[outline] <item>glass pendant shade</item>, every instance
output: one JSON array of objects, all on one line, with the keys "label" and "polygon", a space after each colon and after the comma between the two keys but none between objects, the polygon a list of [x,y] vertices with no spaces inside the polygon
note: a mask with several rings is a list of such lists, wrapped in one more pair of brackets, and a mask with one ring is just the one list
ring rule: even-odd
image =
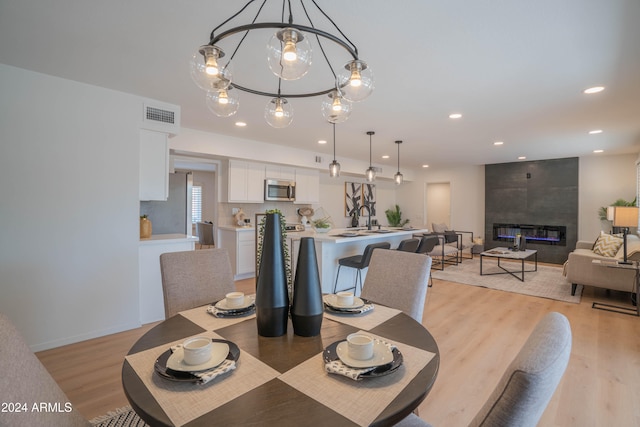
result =
[{"label": "glass pendant shade", "polygon": [[229,66],[222,66],[218,59],[224,56],[224,52],[215,46],[203,45],[194,53],[190,62],[190,71],[191,77],[195,84],[200,88],[207,91],[216,91],[221,89],[225,89],[231,84],[232,74]]},{"label": "glass pendant shade", "polygon": [[394,180],[397,185],[399,185],[403,183],[403,174],[398,171],[394,176]]},{"label": "glass pendant shade", "polygon": [[312,61],[312,50],[308,40],[302,33],[293,28],[285,28],[276,32],[271,38],[267,46],[267,60],[270,70],[277,76],[285,80],[296,80],[306,75],[310,68]]},{"label": "glass pendant shade", "polygon": [[375,169],[371,166],[366,170],[365,175],[365,177],[367,182],[371,182],[375,181],[376,174]]},{"label": "glass pendant shade", "polygon": [[337,90],[331,92],[324,98],[321,106],[321,110],[324,118],[331,123],[341,123],[345,121],[350,117],[352,110],[352,103],[342,97]]},{"label": "glass pendant shade", "polygon": [[374,85],[373,72],[364,61],[358,60],[354,60],[347,63],[337,76],[337,86],[345,99],[354,102],[358,102],[363,100],[373,93]]},{"label": "glass pendant shade", "polygon": [[275,128],[284,128],[290,125],[293,119],[293,110],[290,103],[284,98],[272,98],[267,104],[265,108],[265,119],[269,125]]},{"label": "glass pendant shade", "polygon": [[206,103],[209,110],[219,117],[229,117],[237,113],[239,106],[238,91],[231,87],[228,88],[217,91],[208,91],[206,97]]},{"label": "glass pendant shade", "polygon": [[329,168],[329,176],[332,177],[339,177],[340,175],[340,165],[335,159],[330,163]]}]

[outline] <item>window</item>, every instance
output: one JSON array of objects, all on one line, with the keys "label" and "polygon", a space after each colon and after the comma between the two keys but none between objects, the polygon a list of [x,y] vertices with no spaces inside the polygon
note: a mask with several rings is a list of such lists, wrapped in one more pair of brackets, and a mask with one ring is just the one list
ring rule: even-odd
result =
[{"label": "window", "polygon": [[202,222],[202,185],[192,185],[192,223]]}]

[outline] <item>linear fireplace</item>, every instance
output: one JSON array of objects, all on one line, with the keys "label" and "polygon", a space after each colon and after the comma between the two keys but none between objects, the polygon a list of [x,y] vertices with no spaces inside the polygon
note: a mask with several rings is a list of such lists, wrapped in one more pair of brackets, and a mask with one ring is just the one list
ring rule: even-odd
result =
[{"label": "linear fireplace", "polygon": [[519,234],[526,238],[527,244],[546,244],[551,245],[566,246],[566,226],[544,225],[518,224],[493,223],[493,241],[508,241],[513,242],[516,235]]}]

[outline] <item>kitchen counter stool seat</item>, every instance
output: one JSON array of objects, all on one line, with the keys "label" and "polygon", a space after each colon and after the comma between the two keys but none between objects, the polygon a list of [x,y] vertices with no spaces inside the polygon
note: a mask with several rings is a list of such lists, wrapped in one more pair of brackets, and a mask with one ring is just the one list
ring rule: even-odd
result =
[{"label": "kitchen counter stool seat", "polygon": [[[334,294],[339,291],[343,291],[353,289],[355,292],[359,283],[360,291],[362,291],[362,281],[361,270],[369,266],[370,261],[373,250],[378,248],[383,249],[390,249],[390,242],[382,242],[380,243],[370,244],[365,247],[363,254],[342,258],[337,261],[339,265],[333,290]],[[353,286],[351,287],[338,290],[337,287],[340,270],[343,266],[353,268],[357,270]]]}]

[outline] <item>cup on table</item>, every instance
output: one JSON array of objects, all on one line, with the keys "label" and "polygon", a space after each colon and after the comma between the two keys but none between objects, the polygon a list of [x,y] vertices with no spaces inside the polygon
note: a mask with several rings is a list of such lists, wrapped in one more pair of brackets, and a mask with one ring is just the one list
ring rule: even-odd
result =
[{"label": "cup on table", "polygon": [[354,301],[354,295],[352,292],[342,291],[336,293],[336,297],[338,305],[343,306],[349,306],[353,305]]},{"label": "cup on table", "polygon": [[188,339],[183,342],[183,351],[184,355],[183,358],[185,364],[192,365],[197,365],[205,363],[211,359],[212,355],[212,341],[210,338],[201,336]]},{"label": "cup on table", "polygon": [[226,301],[228,307],[233,308],[238,308],[243,306],[245,296],[243,292],[229,292],[231,293],[227,293],[225,297]]},{"label": "cup on table", "polygon": [[359,360],[367,360],[373,357],[374,342],[372,337],[361,333],[354,333],[347,336],[347,351],[349,356],[354,359]]}]

